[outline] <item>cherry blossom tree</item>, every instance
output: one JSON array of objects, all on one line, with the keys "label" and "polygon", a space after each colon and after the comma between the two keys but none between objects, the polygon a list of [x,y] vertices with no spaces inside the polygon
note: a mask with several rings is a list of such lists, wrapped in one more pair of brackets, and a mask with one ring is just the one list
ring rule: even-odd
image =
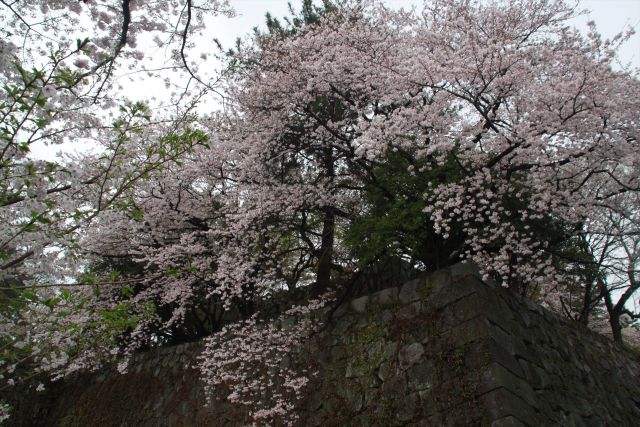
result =
[{"label": "cherry blossom tree", "polygon": [[[43,253],[43,249],[52,243],[52,235],[66,234],[58,229],[44,236],[42,229],[56,229],[49,224],[62,222],[54,214],[66,216],[58,210],[63,203],[57,200],[71,192],[80,193],[83,188],[96,184],[104,190],[105,177],[100,173],[123,160],[122,140],[138,128],[129,121],[142,117],[150,119],[149,113],[139,104],[131,103],[117,94],[114,76],[126,66],[139,73],[145,72],[154,77],[164,69],[183,70],[187,76],[187,83],[176,95],[177,120],[184,120],[188,115],[194,98],[185,92],[194,81],[199,84],[202,91],[210,91],[215,83],[208,77],[198,74],[187,58],[192,35],[203,29],[205,14],[233,13],[227,4],[218,2],[164,2],[161,8],[150,2],[127,1],[120,2],[96,1],[2,2],[0,17],[4,23],[1,50],[1,147],[2,183],[0,189],[0,207],[3,211],[2,260],[1,271],[6,272]],[[91,169],[78,174],[72,161],[71,166],[36,160],[29,154],[33,146],[57,144],[73,140],[82,140],[101,146],[103,166],[91,162]],[[137,47],[137,37],[152,38],[160,47],[171,49],[171,54],[159,70],[146,70],[143,51]],[[104,113],[113,108],[124,108],[124,116],[115,120]],[[105,206],[105,200],[88,200],[100,210]]]},{"label": "cherry blossom tree", "polygon": [[[257,404],[252,413],[257,423],[290,413],[310,373],[287,371],[266,379],[287,388],[270,395],[251,374],[253,362],[273,373],[275,361],[303,343],[315,323],[304,320],[326,304],[325,290],[349,291],[348,271],[366,266],[368,256],[352,242],[364,220],[410,210],[417,218],[416,241],[402,246],[397,237],[406,225],[387,221],[383,238],[363,237],[425,270],[464,260],[476,263],[486,277],[574,317],[564,302],[574,286],[579,286],[589,309],[601,296],[615,327],[637,289],[637,225],[640,149],[638,141],[640,85],[636,73],[614,68],[617,48],[630,34],[603,41],[593,26],[586,36],[566,24],[577,12],[576,6],[560,0],[479,1],[467,0],[428,1],[420,11],[393,10],[376,1],[347,0],[318,7],[306,2],[301,16],[284,25],[269,18],[269,30],[239,44],[229,57],[233,69],[221,83],[226,109],[193,122],[186,113],[164,124],[154,121],[142,104],[131,104],[101,138],[110,154],[89,156],[72,164],[86,173],[81,180],[62,184],[59,177],[43,193],[71,195],[70,189],[83,188],[75,204],[79,217],[92,219],[88,227],[77,227],[67,208],[58,210],[65,237],[73,233],[74,252],[84,260],[81,285],[51,294],[59,300],[52,309],[31,310],[22,324],[38,324],[31,336],[41,341],[36,359],[56,375],[91,366],[149,347],[210,334],[201,367],[211,386],[227,386],[230,401]],[[178,64],[206,91],[210,85],[184,59],[185,33],[173,30],[169,41],[179,41]],[[87,99],[99,100],[112,69],[107,62],[76,84],[96,78]],[[268,303],[283,293],[310,293],[306,298],[268,313]],[[298,327],[286,329],[265,322],[271,317],[289,316]],[[25,203],[29,191],[12,183],[10,197]],[[10,256],[17,260],[26,252],[27,244],[15,242]],[[188,27],[194,7],[189,1],[180,22]],[[578,285],[589,274],[584,265],[597,265],[590,284]],[[33,215],[16,216],[38,225],[42,208]],[[70,170],[55,165],[51,172],[62,176]],[[376,235],[378,221],[366,232]],[[622,297],[615,296],[623,278]],[[429,248],[442,252],[433,258]],[[187,331],[196,323],[202,330]]]},{"label": "cherry blossom tree", "polygon": [[[562,241],[578,233],[589,212],[602,205],[615,210],[617,194],[637,191],[636,165],[637,149],[633,97],[626,96],[638,87],[636,78],[610,69],[616,46],[624,37],[604,43],[594,31],[585,38],[564,24],[576,11],[562,2],[522,2],[510,7],[500,4],[481,5],[474,2],[429,3],[420,16],[396,13],[375,5],[367,9],[357,4],[351,10],[352,15],[310,26],[290,37],[262,40],[262,48],[248,48],[243,54],[260,68],[239,82],[238,103],[240,124],[232,123],[233,135],[220,138],[237,139],[249,146],[241,173],[267,180],[275,178],[271,170],[264,171],[264,159],[280,159],[288,155],[306,157],[300,169],[322,163],[306,153],[306,147],[283,141],[303,119],[314,150],[329,145],[335,165],[351,182],[337,186],[334,179],[313,182],[294,200],[328,199],[349,217],[347,206],[359,203],[358,184],[373,178],[366,173],[387,150],[410,148],[420,158],[432,160],[424,168],[438,166],[451,156],[461,170],[463,176],[431,184],[426,211],[445,240],[454,229],[466,236],[460,257],[477,262],[486,272],[511,288],[529,287],[529,295],[551,289],[563,280],[554,260],[554,242],[540,230],[555,222],[563,229],[557,239]],[[325,100],[336,100],[345,111],[337,118],[325,118],[312,109]],[[261,212],[282,210],[279,200],[260,204]],[[522,10],[545,11],[525,19]]]},{"label": "cherry blossom tree", "polygon": [[592,261],[598,274],[594,277],[592,293],[597,296],[606,310],[609,326],[614,340],[621,343],[623,339],[622,330],[640,318],[638,311],[637,292],[640,287],[638,278],[640,255],[640,244],[637,202],[637,193],[630,197],[626,197],[618,204],[622,209],[614,211],[607,210],[600,216],[594,216],[588,225],[587,232],[589,248],[593,256]]},{"label": "cherry blossom tree", "polygon": [[[232,13],[227,4],[216,2],[165,2],[162,7],[146,2],[83,2],[67,1],[45,2],[3,2],[0,11],[3,23],[1,49],[2,116],[1,141],[2,180],[0,207],[3,211],[2,260],[0,271],[11,274],[25,262],[43,255],[45,248],[61,244],[53,236],[69,234],[60,228],[74,229],[68,223],[73,209],[61,201],[71,193],[76,197],[86,187],[97,184],[104,190],[105,177],[99,173],[122,160],[121,140],[134,129],[126,121],[140,116],[150,119],[139,103],[131,109],[134,115],[113,120],[106,112],[115,108],[129,109],[128,101],[116,91],[115,77],[127,66],[135,72],[158,76],[162,70],[182,70],[186,73],[188,82],[176,95],[177,117],[187,117],[194,96],[184,97],[191,81],[197,82],[204,91],[211,90],[214,84],[207,76],[199,75],[187,58],[192,36],[203,28],[204,13]],[[29,154],[33,146],[58,144],[73,140],[81,140],[98,145],[104,154],[101,167],[91,162],[92,169],[80,172],[73,163],[69,166],[49,161],[38,161]],[[137,47],[137,38],[152,38],[159,46],[173,50],[159,70],[149,70],[145,64],[143,51]],[[102,199],[86,201],[101,209],[106,205]],[[35,261],[28,266],[32,272],[34,265],[48,263]],[[53,226],[64,222],[66,227]]]},{"label": "cherry blossom tree", "polygon": [[[241,153],[235,162],[238,188],[244,196],[241,212],[249,241],[257,239],[262,227],[251,228],[264,217],[281,224],[310,209],[326,213],[312,245],[322,246],[322,237],[334,238],[353,217],[367,210],[362,198],[365,185],[379,185],[374,168],[390,151],[410,152],[422,164],[416,174],[454,164],[459,172],[426,183],[424,213],[444,242],[455,242],[451,260],[473,260],[487,276],[517,292],[532,296],[554,309],[575,277],[580,259],[568,259],[567,242],[576,242],[589,221],[604,212],[619,213],[629,209],[621,200],[638,193],[637,97],[638,79],[629,72],[613,70],[616,48],[627,36],[604,42],[593,29],[586,37],[565,24],[576,12],[575,7],[559,1],[527,1],[509,3],[429,2],[420,14],[394,12],[376,4],[353,3],[287,35],[258,36],[257,44],[238,50],[240,61],[251,64],[229,90],[236,103],[217,133],[230,152]],[[327,225],[327,208],[340,214],[344,222]],[[339,257],[334,256],[333,272],[339,272]]]},{"label": "cherry blossom tree", "polygon": [[[193,107],[204,94],[213,92],[221,72],[201,73],[197,68],[204,60],[192,52],[194,39],[203,28],[206,15],[233,14],[227,3],[215,1],[197,2],[192,1],[156,3],[124,0],[120,1],[68,1],[0,2],[0,199],[0,265],[2,352],[0,375],[6,386],[46,366],[60,367],[68,361],[72,338],[82,336],[83,327],[92,325],[91,316],[82,313],[83,299],[61,285],[79,272],[84,262],[78,262],[80,243],[86,227],[102,213],[125,204],[132,188],[149,177],[150,173],[175,161],[207,138],[192,129]],[[127,99],[118,88],[123,77],[168,77],[166,73],[176,73],[173,98],[162,100],[165,112],[151,111],[147,103]],[[69,156],[64,160],[39,160],[32,152],[35,147],[66,145],[81,142],[94,148],[89,155]],[[171,53],[158,63],[144,57],[144,45],[152,42]],[[126,325],[111,321],[112,330],[127,329]],[[46,336],[52,338],[38,347],[39,340]],[[104,312],[95,315],[105,324]],[[89,283],[72,283],[71,286],[85,286]],[[59,322],[65,322],[69,328],[59,327]]]},{"label": "cherry blossom tree", "polygon": [[[580,237],[585,223],[603,211],[613,213],[630,209],[620,203],[624,196],[638,194],[637,96],[638,80],[629,71],[613,71],[616,47],[628,36],[622,35],[610,41],[601,40],[594,28],[586,37],[565,24],[577,9],[560,1],[526,1],[511,3],[429,2],[420,14],[395,13],[378,5],[354,4],[315,25],[309,25],[288,36],[263,39],[238,54],[251,64],[259,64],[237,80],[237,113],[227,131],[220,131],[222,141],[232,141],[236,151],[244,149],[239,172],[252,187],[257,202],[243,206],[255,215],[285,215],[300,205],[338,208],[347,221],[362,205],[362,185],[377,178],[366,173],[390,151],[405,150],[423,162],[422,172],[454,162],[461,173],[428,183],[425,211],[436,233],[446,241],[458,241],[456,259],[474,261],[490,277],[514,291],[533,296],[554,309],[574,278],[576,259],[567,259],[567,242]],[[301,122],[313,150],[330,150],[335,174],[323,173],[321,156],[309,154],[308,147],[286,139]],[[264,161],[297,158],[298,171],[312,174],[292,176],[281,182]],[[321,100],[335,100],[346,111],[337,117],[326,117],[314,109]]]}]

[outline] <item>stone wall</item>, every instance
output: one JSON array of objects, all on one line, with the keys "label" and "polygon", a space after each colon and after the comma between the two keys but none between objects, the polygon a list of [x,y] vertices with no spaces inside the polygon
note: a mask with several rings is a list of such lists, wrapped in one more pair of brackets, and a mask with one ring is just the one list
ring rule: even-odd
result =
[{"label": "stone wall", "polygon": [[[461,264],[405,284],[356,299],[338,308],[324,333],[310,343],[301,356],[321,372],[309,387],[310,394],[300,407],[300,425],[331,426],[436,426],[441,425],[464,426],[479,425],[502,426],[636,426],[640,417],[640,358],[602,337],[576,324],[568,323],[559,317],[504,290],[482,282],[473,268]],[[192,366],[201,346],[197,343],[163,349],[137,356],[128,374],[120,375],[109,371],[52,385],[47,392],[17,400],[16,413],[9,425],[61,426],[239,426],[247,424],[246,412],[219,399],[207,407],[202,387]]]}]

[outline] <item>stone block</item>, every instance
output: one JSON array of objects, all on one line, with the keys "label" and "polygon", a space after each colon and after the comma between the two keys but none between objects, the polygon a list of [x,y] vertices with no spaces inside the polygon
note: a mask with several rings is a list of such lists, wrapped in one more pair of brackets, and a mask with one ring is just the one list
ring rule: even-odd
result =
[{"label": "stone block", "polygon": [[346,315],[341,318],[337,319],[330,329],[330,334],[338,337],[342,337],[349,332],[352,328],[355,321],[354,316],[350,315]]},{"label": "stone block", "polygon": [[384,349],[384,359],[388,360],[393,358],[396,354],[398,350],[398,343],[395,341],[390,341],[392,342],[387,342]]},{"label": "stone block", "polygon": [[399,410],[396,415],[396,419],[404,423],[406,423],[414,418],[419,411],[420,404],[420,400],[417,394],[413,393],[415,394],[410,394],[405,397],[402,407]]},{"label": "stone block", "polygon": [[508,416],[499,419],[492,422],[490,426],[493,427],[526,427],[530,425],[524,423],[517,418],[513,416]]},{"label": "stone block", "polygon": [[529,383],[516,376],[499,364],[492,363],[482,370],[478,387],[478,393],[482,394],[498,388],[503,387],[515,394],[533,408],[538,408],[537,400],[535,392]]},{"label": "stone block", "polygon": [[387,380],[393,375],[395,375],[396,370],[394,364],[390,362],[382,362],[378,368],[377,373],[377,377],[381,382],[385,382]]},{"label": "stone block", "polygon": [[470,370],[476,370],[487,366],[492,360],[491,356],[487,348],[486,337],[484,339],[457,347],[458,351],[462,358],[465,369]]},{"label": "stone block", "polygon": [[479,269],[477,265],[467,262],[460,262],[453,265],[448,268],[451,276],[451,280],[454,281],[461,277],[472,276],[481,279],[482,276]]},{"label": "stone block", "polygon": [[391,311],[390,309],[377,308],[375,314],[375,321],[381,324],[387,324],[391,322],[393,320],[395,311]]},{"label": "stone block", "polygon": [[434,287],[431,293],[426,300],[431,306],[438,309],[442,309],[470,295],[477,294],[481,290],[476,279],[472,277],[466,277],[450,283],[446,286]]},{"label": "stone block", "polygon": [[420,279],[416,279],[408,282],[401,286],[398,297],[401,303],[406,304],[416,301],[420,300],[421,296],[420,291],[424,284],[424,280]]},{"label": "stone block", "polygon": [[446,308],[442,309],[440,318],[443,328],[454,328],[458,325],[477,316],[482,313],[481,306],[478,301],[474,299],[474,295],[468,295],[448,305]]},{"label": "stone block", "polygon": [[524,378],[528,383],[534,390],[544,389],[548,387],[551,383],[549,377],[543,369],[537,366],[531,362],[527,360],[523,359],[518,359],[518,362],[522,368],[524,374]]},{"label": "stone block", "polygon": [[504,388],[499,388],[486,393],[478,397],[478,401],[486,411],[490,423],[509,416],[516,417],[521,420],[525,420],[528,425],[534,426],[543,425],[537,412],[519,397],[508,390]]},{"label": "stone block", "polygon": [[341,304],[333,313],[333,318],[338,319],[339,319],[346,315],[349,311],[349,305],[345,303],[346,304]]},{"label": "stone block", "polygon": [[511,354],[515,356],[519,359],[535,360],[537,358],[535,354],[535,347],[526,345],[522,339],[522,338],[514,334],[508,332],[501,326],[492,321],[488,321],[491,327],[489,334],[494,340],[498,342]]},{"label": "stone block", "polygon": [[481,315],[455,325],[445,331],[440,333],[439,338],[453,345],[458,346],[465,345],[472,342],[480,340],[488,336],[489,332],[489,321],[483,316]]},{"label": "stone block", "polygon": [[396,286],[391,288],[388,288],[375,293],[371,296],[374,303],[385,306],[396,304],[398,301],[399,290]]},{"label": "stone block", "polygon": [[394,314],[396,318],[404,320],[416,318],[418,316],[419,316],[422,310],[422,303],[419,301],[413,301],[415,302],[408,303],[396,308]]},{"label": "stone block", "polygon": [[408,368],[406,372],[408,385],[409,389],[413,391],[423,391],[433,387],[435,380],[436,382],[435,373],[435,368],[430,360],[422,357],[422,360]]},{"label": "stone block", "polygon": [[354,312],[359,313],[364,313],[367,309],[370,299],[367,295],[362,297],[358,298],[351,301],[350,306],[350,307]]},{"label": "stone block", "polygon": [[398,401],[402,401],[402,400],[406,394],[407,388],[406,382],[403,376],[397,375],[393,375],[383,382],[380,387],[382,395],[391,400]]},{"label": "stone block", "polygon": [[416,363],[420,360],[424,353],[424,346],[420,343],[414,343],[409,345],[408,345],[400,350],[398,358],[400,365],[402,369],[406,369],[411,365]]},{"label": "stone block", "polygon": [[524,378],[525,376],[522,368],[515,357],[500,343],[491,338],[485,341],[487,354],[487,357],[501,365],[512,373],[520,378]]}]

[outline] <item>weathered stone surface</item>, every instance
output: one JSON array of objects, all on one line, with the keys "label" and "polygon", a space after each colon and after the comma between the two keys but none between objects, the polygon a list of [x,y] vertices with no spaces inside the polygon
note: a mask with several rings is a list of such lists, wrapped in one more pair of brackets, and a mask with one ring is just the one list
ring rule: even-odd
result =
[{"label": "weathered stone surface", "polygon": [[508,417],[501,418],[491,423],[491,427],[525,427],[528,425],[526,424],[525,424],[521,421],[513,416],[506,416]]},{"label": "weathered stone surface", "polygon": [[373,295],[374,302],[380,305],[392,305],[397,303],[398,299],[399,289],[394,287],[395,288],[390,288],[382,290]]},{"label": "weathered stone surface", "polygon": [[527,425],[536,426],[544,424],[536,411],[532,408],[516,394],[505,388],[498,388],[480,396],[479,401],[482,405],[486,407],[490,419],[498,419],[510,416],[516,418]]},{"label": "weathered stone surface", "polygon": [[492,363],[484,369],[481,378],[482,380],[477,392],[481,393],[488,392],[498,388],[503,387],[510,391],[514,394],[518,396],[533,408],[537,408],[537,399],[534,391],[530,384],[521,378],[518,377],[498,363]]},{"label": "weathered stone surface", "polygon": [[422,391],[433,387],[433,383],[435,376],[435,370],[432,361],[423,358],[415,365],[408,367],[406,374],[408,379],[409,391]]},{"label": "weathered stone surface", "polygon": [[400,287],[399,294],[399,299],[401,303],[406,304],[419,300],[421,296],[420,291],[423,286],[424,280],[422,279],[416,279],[406,283]]},{"label": "weathered stone surface", "polygon": [[[494,427],[551,425],[566,426],[636,426],[640,417],[640,358],[602,337],[578,325],[569,323],[536,305],[480,279],[474,266],[458,265],[396,287],[358,298],[337,308],[326,330],[294,357],[286,358],[286,363],[296,366],[309,364],[320,373],[307,388],[308,394],[298,408],[301,426],[393,426],[485,425]],[[135,355],[128,374],[120,375],[108,370],[95,375],[83,375],[49,386],[48,392],[14,398],[16,411],[7,426],[239,426],[251,424],[246,408],[232,406],[221,392],[207,407],[203,388],[193,367],[202,344],[194,343]]]},{"label": "weathered stone surface", "polygon": [[399,356],[399,361],[401,368],[405,369],[411,365],[416,363],[420,360],[424,353],[424,347],[419,343],[413,343],[401,349]]},{"label": "weathered stone surface", "polygon": [[351,301],[350,305],[353,310],[357,313],[364,313],[366,310],[369,303],[369,298],[368,296],[364,296],[359,298],[358,298]]}]

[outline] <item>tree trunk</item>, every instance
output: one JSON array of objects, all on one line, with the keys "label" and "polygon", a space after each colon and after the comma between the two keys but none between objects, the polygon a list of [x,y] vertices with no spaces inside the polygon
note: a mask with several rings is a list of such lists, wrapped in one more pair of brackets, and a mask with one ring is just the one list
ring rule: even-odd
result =
[{"label": "tree trunk", "polygon": [[620,324],[618,316],[610,316],[610,320],[609,321],[611,328],[613,336],[614,341],[623,345],[622,327]]},{"label": "tree trunk", "polygon": [[598,278],[597,281],[602,294],[604,298],[605,304],[609,318],[609,322],[613,336],[614,341],[623,344],[622,329],[620,323],[621,307],[619,302],[615,306],[611,297],[611,292],[606,286],[605,282],[600,278]]},{"label": "tree trunk", "polygon": [[[319,252],[316,282],[316,294],[322,294],[328,289],[331,281],[331,274],[333,255],[335,228],[335,212],[332,206],[326,206],[321,209],[324,214],[321,244]],[[332,146],[328,146],[323,149],[322,154],[322,160],[324,176],[328,178],[332,184],[335,176],[335,169]]]},{"label": "tree trunk", "polygon": [[335,215],[332,208],[326,208],[323,224],[322,237],[317,270],[316,286],[318,294],[322,293],[328,289],[331,279],[331,273],[333,253],[335,226]]},{"label": "tree trunk", "polygon": [[584,325],[584,326],[588,326],[592,309],[593,308],[592,301],[592,294],[594,286],[593,284],[595,280],[588,279],[584,291],[583,299],[583,303],[582,307],[578,321]]}]

